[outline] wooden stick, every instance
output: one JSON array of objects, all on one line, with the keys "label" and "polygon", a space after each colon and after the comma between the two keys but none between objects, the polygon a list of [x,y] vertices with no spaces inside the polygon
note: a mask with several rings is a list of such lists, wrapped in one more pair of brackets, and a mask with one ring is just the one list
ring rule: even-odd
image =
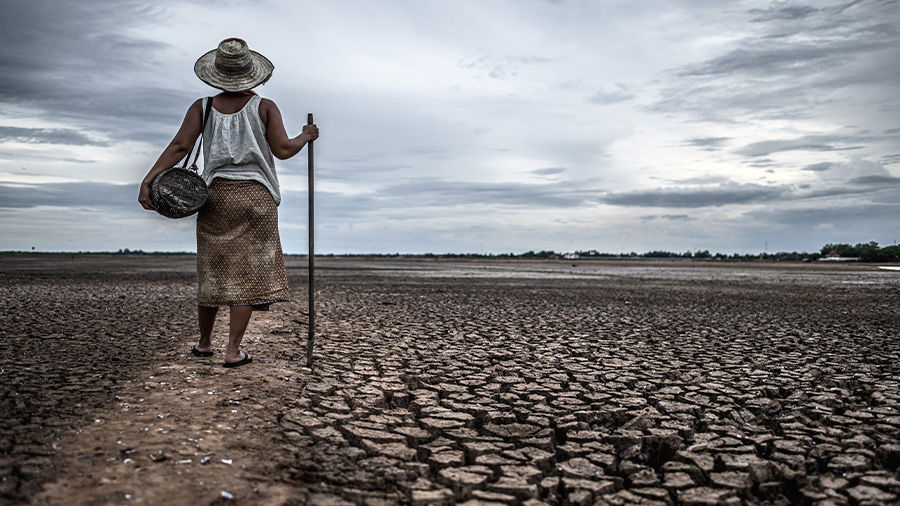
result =
[{"label": "wooden stick", "polygon": [[[307,358],[306,363],[307,367],[312,367],[313,361],[313,353],[315,337],[315,313],[314,248],[314,160],[313,141],[309,141],[307,145],[308,153],[308,277],[309,281],[308,292],[308,299],[309,303],[308,310],[309,315],[308,324]],[[308,125],[313,125],[313,114],[308,112]]]}]

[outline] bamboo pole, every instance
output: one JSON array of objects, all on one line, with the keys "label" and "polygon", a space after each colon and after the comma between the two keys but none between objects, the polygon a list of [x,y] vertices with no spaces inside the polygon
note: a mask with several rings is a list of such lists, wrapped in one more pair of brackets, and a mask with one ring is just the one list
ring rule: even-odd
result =
[{"label": "bamboo pole", "polygon": [[[312,367],[315,336],[315,308],[314,245],[314,160],[313,141],[309,141],[307,145],[308,155],[308,281],[308,299],[309,303],[308,308],[308,325],[307,358],[306,363],[307,367]],[[307,125],[313,125],[313,114],[308,112]]]}]

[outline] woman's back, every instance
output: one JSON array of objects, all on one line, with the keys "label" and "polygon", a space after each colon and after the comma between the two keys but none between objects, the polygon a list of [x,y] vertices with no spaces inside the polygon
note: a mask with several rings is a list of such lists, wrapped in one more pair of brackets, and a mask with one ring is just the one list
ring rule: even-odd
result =
[{"label": "woman's back", "polygon": [[225,114],[233,114],[243,109],[244,107],[256,94],[251,92],[251,93],[234,94],[232,93],[223,93],[214,97],[213,102],[213,107],[219,112]]},{"label": "woman's back", "polygon": [[222,178],[236,180],[253,180],[265,185],[278,205],[281,199],[279,184],[275,169],[274,158],[266,137],[266,127],[259,112],[261,98],[257,95],[222,94],[213,98],[213,109],[210,114],[209,125],[203,133],[204,141],[204,166],[203,179],[210,185],[215,178]]}]

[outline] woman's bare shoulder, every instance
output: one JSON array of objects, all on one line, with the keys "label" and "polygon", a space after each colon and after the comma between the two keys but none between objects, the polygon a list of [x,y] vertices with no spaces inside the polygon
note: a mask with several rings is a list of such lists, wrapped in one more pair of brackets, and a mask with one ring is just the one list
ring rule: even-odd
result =
[{"label": "woman's bare shoulder", "polygon": [[190,117],[194,116],[202,118],[203,110],[203,98],[199,98],[192,103],[187,110],[185,116]]},{"label": "woman's bare shoulder", "polygon": [[268,110],[278,110],[278,108],[274,101],[268,98],[260,97],[260,109],[263,110],[264,108]]},{"label": "woman's bare shoulder", "polygon": [[270,99],[260,97],[259,112],[260,117],[264,124],[268,127],[270,117],[276,117],[276,118],[280,116],[280,112],[278,108],[275,103]]}]

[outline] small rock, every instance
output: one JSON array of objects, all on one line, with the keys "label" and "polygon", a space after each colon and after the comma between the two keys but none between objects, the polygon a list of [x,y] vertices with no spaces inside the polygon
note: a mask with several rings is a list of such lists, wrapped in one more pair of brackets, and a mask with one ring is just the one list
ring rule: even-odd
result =
[{"label": "small rock", "polygon": [[567,500],[567,504],[570,504],[574,506],[591,506],[593,497],[590,491],[584,490],[576,490],[568,495]]},{"label": "small rock", "polygon": [[649,469],[645,469],[632,474],[627,478],[633,487],[652,487],[658,485],[660,482],[656,473]]},{"label": "small rock", "polygon": [[463,466],[464,462],[463,451],[453,450],[449,450],[432,454],[428,459],[428,463],[438,468]]},{"label": "small rock", "polygon": [[[719,489],[707,487],[697,487],[685,490],[679,496],[682,505],[687,506],[718,506],[726,504],[730,504],[733,500],[737,500],[734,490],[726,489]],[[740,504],[740,501],[736,501],[735,504]]]},{"label": "small rock", "polygon": [[508,504],[513,505],[519,502],[515,496],[501,493],[482,490],[477,490],[472,492],[472,497],[479,500],[487,502]]},{"label": "small rock", "polygon": [[875,487],[864,485],[860,485],[847,490],[848,495],[855,501],[858,503],[887,503],[896,499],[897,495],[883,491]]},{"label": "small rock", "polygon": [[678,490],[693,487],[695,483],[691,476],[683,472],[675,472],[671,473],[666,473],[663,485],[666,488],[674,489]]},{"label": "small rock", "polygon": [[900,480],[891,476],[873,475],[865,475],[860,478],[860,484],[872,486],[882,489],[891,491],[896,493],[900,493]]},{"label": "small rock", "polygon": [[728,488],[739,490],[749,490],[753,483],[748,473],[733,471],[727,471],[723,472],[710,474],[710,480],[712,484],[719,487]]},{"label": "small rock", "polygon": [[871,466],[871,462],[866,456],[858,454],[844,454],[834,457],[828,464],[828,469],[835,472],[858,472],[868,470]]},{"label": "small rock", "polygon": [[501,476],[497,481],[488,485],[488,488],[493,491],[514,496],[521,500],[537,497],[538,493],[537,486],[528,482],[525,478],[519,477]]},{"label": "small rock", "polygon": [[563,487],[566,491],[579,490],[588,490],[597,496],[614,492],[617,489],[616,482],[612,480],[591,480],[575,478],[569,478],[567,477],[562,479]]},{"label": "small rock", "polygon": [[592,463],[588,459],[582,458],[573,458],[559,464],[557,469],[565,476],[579,478],[593,479],[604,474],[602,468]]},{"label": "small rock", "polygon": [[467,497],[473,489],[477,488],[486,482],[489,479],[488,475],[465,471],[455,468],[445,468],[438,473],[438,477],[441,482],[451,487],[458,496]]},{"label": "small rock", "polygon": [[819,484],[822,488],[826,489],[835,490],[843,490],[849,485],[849,481],[847,479],[840,477],[836,477],[832,475],[825,475],[819,478]]},{"label": "small rock", "polygon": [[454,497],[452,491],[448,489],[439,489],[435,490],[413,490],[411,494],[411,504],[414,506],[437,505],[448,505],[453,503],[453,499]]}]

